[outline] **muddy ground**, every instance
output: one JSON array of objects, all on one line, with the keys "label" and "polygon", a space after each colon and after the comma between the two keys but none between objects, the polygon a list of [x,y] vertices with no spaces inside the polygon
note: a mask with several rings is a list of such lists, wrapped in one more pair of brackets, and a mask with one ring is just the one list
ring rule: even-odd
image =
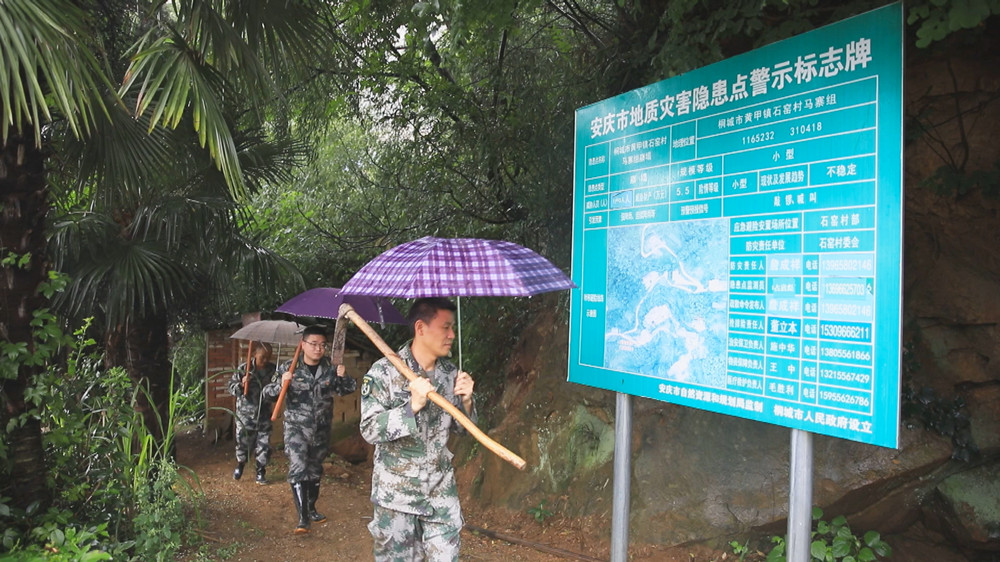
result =
[{"label": "muddy ground", "polygon": [[[324,475],[317,510],[328,517],[327,522],[313,525],[310,534],[292,535],[296,520],[290,489],[286,481],[287,461],[282,451],[275,451],[268,468],[269,486],[256,486],[250,466],[240,481],[233,480],[233,441],[215,442],[194,429],[178,436],[178,461],[205,494],[197,513],[191,516],[201,518],[203,545],[186,550],[180,559],[189,562],[200,560],[262,561],[341,561],[372,560],[371,539],[366,527],[371,518],[370,487],[371,463],[351,464],[333,455],[324,466]],[[462,533],[462,561],[517,561],[550,562],[569,560],[609,560],[609,522],[563,518],[556,513],[538,522],[530,513],[484,508],[464,499],[463,506],[467,527]],[[733,555],[700,546],[670,549],[649,545],[630,545],[630,560],[640,562],[709,561],[735,559]],[[491,537],[475,532],[475,527],[500,536]]]},{"label": "muddy ground", "polygon": [[[177,439],[178,460],[184,473],[204,495],[192,516],[201,520],[201,545],[190,547],[177,558],[182,561],[225,560],[238,562],[327,561],[372,560],[371,539],[366,527],[371,518],[370,488],[371,462],[352,464],[332,454],[324,466],[324,476],[317,510],[329,517],[325,523],[315,524],[307,535],[291,534],[297,520],[286,480],[287,461],[282,451],[275,451],[268,468],[269,486],[256,486],[251,469],[238,481],[233,480],[234,457],[232,440],[215,441],[196,430],[182,432]],[[464,496],[462,504],[466,521],[461,552],[462,561],[511,562],[515,561],[552,562],[568,560],[610,560],[610,522],[606,520],[570,518],[555,513],[539,522],[530,513],[481,506]],[[886,538],[893,547],[892,562],[936,562],[997,561],[995,555],[967,556],[941,545],[941,537],[917,526],[908,533]],[[702,545],[668,547],[629,542],[630,562],[728,562],[741,559],[730,549],[717,549]],[[763,553],[753,552],[743,555],[746,561],[763,560]]]}]

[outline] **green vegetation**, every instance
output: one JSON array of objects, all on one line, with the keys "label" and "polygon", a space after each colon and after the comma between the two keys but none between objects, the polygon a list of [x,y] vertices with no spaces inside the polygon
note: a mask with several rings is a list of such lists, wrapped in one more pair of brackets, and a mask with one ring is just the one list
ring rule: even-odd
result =
[{"label": "green vegetation", "polygon": [[[892,549],[876,531],[868,531],[862,537],[855,536],[848,525],[845,517],[839,516],[828,522],[823,520],[823,510],[814,506],[812,514],[814,529],[811,534],[810,552],[812,560],[822,562],[872,562],[891,556]],[[767,562],[784,562],[786,544],[783,537],[771,537],[775,546],[766,556]]]},{"label": "green vegetation", "polygon": [[[22,364],[33,364],[41,369],[24,392],[27,408],[0,428],[0,472],[7,481],[17,448],[6,446],[13,431],[30,423],[40,423],[45,470],[42,476],[51,505],[36,501],[21,509],[6,497],[0,497],[0,519],[4,528],[0,559],[31,560],[42,558],[57,560],[172,560],[190,526],[189,517],[199,493],[179,474],[170,454],[177,411],[183,401],[180,393],[174,394],[159,433],[163,438],[155,441],[136,408],[141,390],[136,390],[122,368],[103,369],[101,357],[92,352],[95,341],[86,336],[86,324],[71,336],[63,334],[54,315],[44,309],[36,312],[32,346],[15,346],[4,342],[0,365],[4,380],[12,380]],[[48,291],[65,285],[65,279],[57,275],[45,286]]]},{"label": "green vegetation", "polygon": [[542,499],[538,505],[527,510],[528,514],[532,516],[535,521],[540,524],[545,522],[544,521],[555,514],[553,511],[545,508],[546,500]]},{"label": "green vegetation", "polygon": [[[823,510],[817,506],[812,509],[813,529],[810,536],[810,560],[817,562],[873,562],[890,558],[892,551],[890,545],[883,540],[877,531],[869,531],[860,536],[856,536],[849,526],[844,516],[839,516],[828,522],[823,519]],[[728,542],[731,552],[737,556],[740,561],[763,562],[786,562],[786,536],[772,536],[756,547],[751,546],[759,541],[755,539],[749,539],[742,542],[735,540]]]},{"label": "green vegetation", "polygon": [[749,542],[741,543],[737,540],[733,540],[728,543],[734,554],[738,556],[738,560],[743,561],[748,554],[750,553]]},{"label": "green vegetation", "polygon": [[916,27],[916,47],[926,47],[937,41],[941,41],[954,32],[964,29],[972,29],[978,27],[991,15],[1000,15],[1000,1],[994,0],[932,0],[911,4],[908,17],[907,23]]}]

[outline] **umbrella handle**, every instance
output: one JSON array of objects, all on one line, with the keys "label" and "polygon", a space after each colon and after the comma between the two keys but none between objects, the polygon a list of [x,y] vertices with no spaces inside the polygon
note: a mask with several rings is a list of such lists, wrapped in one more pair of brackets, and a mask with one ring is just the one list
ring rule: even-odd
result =
[{"label": "umbrella handle", "polygon": [[339,315],[336,321],[335,329],[332,339],[332,345],[330,355],[332,365],[336,367],[343,364],[343,360],[346,343],[346,333],[347,323],[342,315]]},{"label": "umbrella handle", "polygon": [[[276,401],[270,420],[275,422],[281,410],[290,381],[290,380],[282,383],[281,389]],[[290,372],[294,373],[302,348],[302,344],[301,340],[298,344],[293,356],[289,371]]]},{"label": "umbrella handle", "polygon": [[[427,395],[428,399],[439,406],[447,412],[483,445],[509,463],[521,470],[525,469],[526,461],[492,439],[476,426],[463,412],[437,392],[432,392]],[[349,304],[345,303],[340,306],[338,324],[345,317],[350,319],[372,342],[396,368],[402,374],[410,381],[414,381],[418,377],[370,326]]]},{"label": "umbrella handle", "polygon": [[249,385],[249,377],[251,370],[251,361],[253,346],[253,341],[249,339],[248,344],[248,349],[246,363],[246,369],[244,378],[243,391],[243,395],[246,396],[248,395]]}]

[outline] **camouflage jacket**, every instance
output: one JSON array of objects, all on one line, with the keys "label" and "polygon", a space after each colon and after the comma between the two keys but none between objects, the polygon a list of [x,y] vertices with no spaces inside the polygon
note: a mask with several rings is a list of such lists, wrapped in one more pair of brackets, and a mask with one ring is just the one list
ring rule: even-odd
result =
[{"label": "camouflage jacket", "polygon": [[248,420],[257,419],[258,421],[269,420],[273,406],[274,400],[266,395],[263,390],[274,379],[276,364],[268,362],[261,368],[257,368],[255,362],[252,362],[247,394],[244,397],[242,380],[246,370],[246,363],[241,364],[234,372],[228,383],[228,390],[236,399],[237,414],[241,419]]},{"label": "camouflage jacket", "polygon": [[[319,427],[330,427],[333,411],[332,405],[334,395],[345,395],[355,391],[357,387],[357,381],[349,376],[337,377],[336,367],[331,364],[329,357],[323,357],[319,363],[315,376],[301,359],[297,364],[285,396],[283,422],[287,426],[294,425],[313,430]],[[266,387],[264,392],[268,396],[276,399],[281,390],[281,375],[289,369],[291,361],[286,361],[279,366],[276,380]]]},{"label": "camouflage jacket", "polygon": [[[459,507],[452,463],[452,454],[446,446],[450,433],[465,431],[445,410],[430,402],[416,414],[412,413],[408,380],[384,357],[375,363],[363,379],[361,405],[361,431],[364,438],[375,446],[371,500],[378,505],[401,512],[427,516],[444,515],[444,511]],[[461,398],[453,395],[457,368],[447,359],[438,359],[433,373],[424,372],[413,357],[408,342],[398,352],[399,357],[418,375],[430,378],[437,393],[464,411]],[[475,411],[466,413],[475,422]]]}]

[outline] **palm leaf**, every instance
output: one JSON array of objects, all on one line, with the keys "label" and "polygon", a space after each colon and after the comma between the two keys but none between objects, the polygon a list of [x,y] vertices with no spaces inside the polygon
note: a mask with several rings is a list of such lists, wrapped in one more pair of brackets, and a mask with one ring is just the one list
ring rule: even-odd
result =
[{"label": "palm leaf", "polygon": [[[251,217],[230,196],[218,171],[184,167],[162,177],[135,195],[140,204],[126,211],[97,196],[80,202],[88,211],[67,214],[54,225],[51,244],[59,258],[58,268],[71,274],[70,286],[58,304],[73,315],[98,310],[110,325],[145,314],[164,312],[183,313],[207,293],[223,297],[227,283],[244,282],[263,295],[272,294],[280,281],[300,281],[291,264],[244,234],[251,226]],[[248,162],[247,171],[254,182],[286,174],[289,159],[294,159],[295,143],[271,145],[254,134],[241,141],[241,156]]]},{"label": "palm leaf", "polygon": [[85,313],[91,315],[100,310],[110,325],[150,314],[165,312],[186,293],[195,290],[197,276],[195,271],[184,267],[177,257],[161,240],[123,237],[120,227],[110,217],[96,213],[80,213],[56,224],[53,243],[63,244],[63,250],[77,252],[72,255],[64,254],[62,265],[73,272],[69,285],[55,303],[74,315]]},{"label": "palm leaf", "polygon": [[[323,2],[288,2],[284,0],[231,0],[226,9],[227,18],[253,52],[261,58],[265,67],[279,73],[294,77],[296,73],[304,70],[308,73],[315,67],[317,62],[328,56],[332,40],[331,34],[333,15],[331,11],[333,3]],[[289,82],[283,79],[281,84]]]},{"label": "palm leaf", "polygon": [[148,117],[133,118],[121,104],[109,105],[109,120],[99,120],[85,141],[65,136],[55,136],[62,139],[57,149],[61,156],[52,171],[65,177],[65,182],[78,190],[84,190],[91,186],[101,186],[93,192],[107,208],[132,208],[138,205],[137,197],[149,190],[150,185],[161,182],[163,178],[189,165],[188,151],[182,139],[171,131],[162,127],[149,128]]},{"label": "palm leaf", "polygon": [[150,130],[157,125],[174,128],[181,122],[190,107],[193,126],[198,136],[200,146],[207,149],[224,176],[234,196],[240,198],[246,193],[232,132],[226,119],[222,98],[227,88],[225,81],[216,70],[197,59],[180,36],[176,34],[155,40],[151,46],[135,55],[119,94],[124,95],[142,78],[137,94],[135,110],[137,115],[142,115],[148,110],[152,111],[149,121]]},{"label": "palm leaf", "polygon": [[254,0],[232,1],[178,0],[176,13],[180,19],[167,27],[151,29],[137,44],[120,93],[136,91],[135,113],[141,115],[150,112],[149,126],[177,127],[186,114],[190,114],[200,145],[208,150],[217,167],[222,173],[234,197],[242,198],[247,192],[234,135],[235,125],[227,117],[225,100],[238,100],[241,106],[260,112],[281,98],[274,77],[311,65],[322,48],[329,7],[324,3]]},{"label": "palm leaf", "polygon": [[4,114],[0,126],[0,138],[6,139],[12,130],[21,131],[29,126],[33,128],[36,144],[41,145],[41,124],[53,120],[53,111],[60,112],[75,135],[80,138],[92,129],[98,112],[107,113],[101,91],[113,90],[106,71],[97,60],[85,38],[93,37],[85,13],[69,0],[52,0],[42,3],[29,0],[6,0],[0,3],[0,110]]}]

